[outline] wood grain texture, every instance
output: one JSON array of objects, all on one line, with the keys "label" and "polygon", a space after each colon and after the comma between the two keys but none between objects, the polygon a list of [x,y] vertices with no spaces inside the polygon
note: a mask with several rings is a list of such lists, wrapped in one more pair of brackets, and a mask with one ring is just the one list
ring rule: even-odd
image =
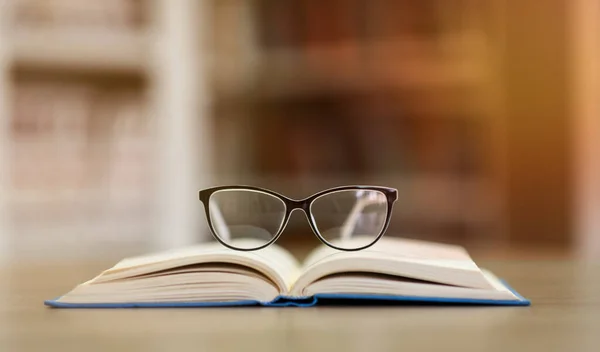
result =
[{"label": "wood grain texture", "polygon": [[75,284],[88,279],[107,267],[107,263],[68,265],[15,266],[2,270],[0,277],[2,281],[0,315],[0,351],[65,350],[84,351],[169,351],[182,350],[205,351],[239,350],[254,351],[339,350],[355,351],[374,350],[444,350],[452,346],[461,351],[597,351],[600,344],[600,264],[577,264],[571,261],[529,260],[506,261],[486,262],[482,265],[506,280],[534,304],[530,307],[371,307],[355,308],[337,307],[301,309],[251,308],[92,310],[57,310],[43,306],[42,301],[65,292]]}]

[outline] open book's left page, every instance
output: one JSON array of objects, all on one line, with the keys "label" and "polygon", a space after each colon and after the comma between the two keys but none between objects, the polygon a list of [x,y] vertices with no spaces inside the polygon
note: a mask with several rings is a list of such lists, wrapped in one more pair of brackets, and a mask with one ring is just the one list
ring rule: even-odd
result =
[{"label": "open book's left page", "polygon": [[198,245],[152,254],[124,259],[92,279],[76,287],[57,300],[72,303],[107,301],[117,302],[128,301],[179,300],[184,301],[190,297],[200,297],[208,301],[220,299],[241,300],[270,300],[287,293],[299,274],[299,264],[291,254],[275,244],[259,251],[247,252],[231,250],[218,243],[204,243]]}]

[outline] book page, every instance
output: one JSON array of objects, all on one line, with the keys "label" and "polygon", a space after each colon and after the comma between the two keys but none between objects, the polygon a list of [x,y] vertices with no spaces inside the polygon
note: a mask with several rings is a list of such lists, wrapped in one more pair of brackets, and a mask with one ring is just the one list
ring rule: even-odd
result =
[{"label": "book page", "polygon": [[[216,242],[211,242],[147,255],[124,259],[91,281],[95,283],[135,276],[186,265],[212,263],[226,263],[244,265],[263,273],[284,291],[288,290],[299,275],[300,265],[292,255],[284,249],[274,244],[261,250],[248,252],[232,250]],[[245,243],[240,245],[248,247],[252,244]]]},{"label": "book page", "polygon": [[[380,274],[411,279],[426,281],[433,283],[483,289],[494,289],[463,247],[458,246],[421,241],[388,236],[381,239],[373,246],[359,251],[348,251],[336,250],[324,245],[317,248],[307,256],[302,268],[302,273],[294,285],[291,295],[300,295],[305,287],[329,275],[350,273],[365,276]],[[335,246],[352,248],[354,240],[358,243],[364,243],[364,239],[347,239],[345,243],[333,243]]]},{"label": "book page", "polygon": [[[304,269],[321,261],[335,259],[341,257],[368,257],[379,258],[383,256],[390,256],[410,261],[425,261],[429,263],[434,263],[438,265],[444,265],[462,268],[477,268],[470,256],[465,249],[459,246],[444,244],[394,237],[383,237],[374,245],[366,249],[359,251],[343,251],[337,250],[325,245],[319,246],[308,255],[303,264]],[[352,248],[354,242],[362,244],[365,243],[364,239],[356,238],[346,239],[344,243],[332,243],[337,246]]]}]

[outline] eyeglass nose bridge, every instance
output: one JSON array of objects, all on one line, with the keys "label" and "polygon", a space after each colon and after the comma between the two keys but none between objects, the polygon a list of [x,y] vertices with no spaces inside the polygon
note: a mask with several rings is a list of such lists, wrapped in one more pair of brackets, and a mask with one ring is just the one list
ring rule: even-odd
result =
[{"label": "eyeglass nose bridge", "polygon": [[325,241],[320,235],[310,211],[311,202],[311,198],[299,200],[287,199],[285,200],[286,202],[287,211],[285,225],[282,227],[281,232],[286,227],[288,222],[292,215],[296,210],[301,211],[304,215],[309,225],[313,232],[321,241]]},{"label": "eyeglass nose bridge", "polygon": [[303,211],[308,217],[308,215],[310,211],[310,201],[307,199],[299,200],[287,199],[286,202],[287,210],[289,214],[290,214],[296,210],[300,210]]}]

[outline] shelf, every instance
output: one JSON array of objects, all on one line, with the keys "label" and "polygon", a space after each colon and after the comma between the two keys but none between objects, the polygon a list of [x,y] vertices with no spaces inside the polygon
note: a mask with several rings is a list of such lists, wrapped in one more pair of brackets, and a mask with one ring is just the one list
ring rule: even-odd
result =
[{"label": "shelf", "polygon": [[149,65],[148,36],[143,33],[130,33],[105,31],[77,33],[72,31],[34,30],[28,29],[26,30],[18,30],[12,37],[11,48],[13,65],[30,69],[58,69],[81,70],[120,71],[139,73],[144,73]]},{"label": "shelf", "polygon": [[489,82],[492,69],[486,40],[477,34],[463,34],[432,40],[412,40],[400,38],[363,43],[356,41],[349,41],[326,45],[318,45],[307,48],[285,48],[271,49],[234,57],[222,54],[211,59],[211,69],[212,81],[219,95],[227,97],[239,95],[250,89],[265,98],[277,98],[300,95],[322,90],[348,92],[371,90],[396,91],[404,90],[415,91],[424,90],[435,91],[451,89],[478,88]]}]

